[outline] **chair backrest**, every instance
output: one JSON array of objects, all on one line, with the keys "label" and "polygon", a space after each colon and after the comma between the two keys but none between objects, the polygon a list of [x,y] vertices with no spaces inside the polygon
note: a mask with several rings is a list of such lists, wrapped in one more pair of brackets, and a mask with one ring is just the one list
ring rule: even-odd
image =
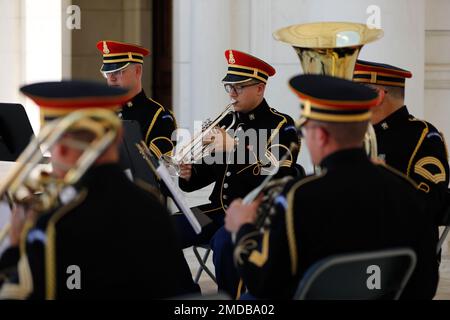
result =
[{"label": "chair backrest", "polygon": [[406,248],[398,248],[376,251],[345,254],[332,256],[325,258],[314,264],[308,269],[300,283],[293,299],[300,300],[363,300],[398,299],[407,283],[416,265],[416,255],[413,250]]},{"label": "chair backrest", "polygon": [[19,104],[0,103],[0,161],[15,161],[30,142],[31,139],[34,135],[32,128],[25,110],[23,106]]}]

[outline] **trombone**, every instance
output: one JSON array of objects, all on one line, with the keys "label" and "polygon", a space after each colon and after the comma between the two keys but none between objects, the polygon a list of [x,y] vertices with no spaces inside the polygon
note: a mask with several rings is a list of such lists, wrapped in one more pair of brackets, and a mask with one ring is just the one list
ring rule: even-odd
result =
[{"label": "trombone", "polygon": [[[103,109],[92,108],[73,112],[61,119],[52,121],[43,128],[40,133],[27,147],[18,158],[15,166],[7,175],[0,187],[0,199],[8,198],[10,205],[17,204],[22,205],[39,214],[46,212],[58,205],[59,194],[65,187],[77,183],[94,162],[107,148],[115,139],[121,126],[120,120],[113,112]],[[82,141],[71,138],[64,142],[71,147],[84,150],[74,166],[70,167],[62,177],[56,177],[38,168],[45,153],[49,151],[56,143],[60,141],[67,132],[76,130],[88,131],[94,135],[94,139],[90,142]],[[8,223],[0,232],[0,245],[9,233],[10,225]]]},{"label": "trombone", "polygon": [[226,131],[230,130],[234,125],[236,121],[236,116],[234,106],[235,102],[233,101],[225,107],[224,111],[215,119],[212,121],[208,119],[202,124],[202,129],[200,133],[196,134],[190,142],[177,150],[173,156],[162,155],[161,159],[164,164],[173,175],[178,176],[180,172],[180,163],[193,163],[208,155],[213,151],[212,144],[204,144],[204,138],[210,134],[212,130],[218,127],[223,119],[228,115],[232,115],[232,122],[226,127],[221,128]]}]

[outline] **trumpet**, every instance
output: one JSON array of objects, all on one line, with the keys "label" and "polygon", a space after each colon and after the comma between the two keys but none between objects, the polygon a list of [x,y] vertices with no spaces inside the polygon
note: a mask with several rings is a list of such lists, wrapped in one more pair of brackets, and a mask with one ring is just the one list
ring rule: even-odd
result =
[{"label": "trumpet", "polygon": [[[38,214],[47,212],[57,206],[60,193],[66,187],[76,184],[94,162],[107,148],[115,139],[121,125],[119,118],[111,111],[102,109],[92,108],[74,112],[59,120],[55,120],[43,127],[39,135],[30,143],[17,160],[16,166],[10,171],[0,187],[0,199],[7,198],[10,205],[20,205]],[[48,151],[70,131],[86,131],[92,134],[94,138],[90,142],[69,138],[64,140],[64,144],[83,151],[75,165],[70,167],[62,177],[57,177],[43,170],[40,165],[44,153]],[[0,232],[0,245],[9,233],[10,225],[6,225]]]},{"label": "trumpet", "polygon": [[208,119],[202,124],[202,129],[200,133],[196,134],[190,142],[182,147],[172,156],[163,155],[161,158],[162,162],[173,176],[179,176],[180,172],[180,163],[193,163],[210,154],[213,150],[212,144],[205,144],[204,141],[205,137],[211,133],[213,129],[218,127],[221,121],[228,115],[232,115],[232,122],[226,127],[221,127],[226,131],[230,130],[234,125],[236,121],[236,116],[234,106],[235,102],[234,101],[227,105],[225,109],[217,118],[212,121]]}]

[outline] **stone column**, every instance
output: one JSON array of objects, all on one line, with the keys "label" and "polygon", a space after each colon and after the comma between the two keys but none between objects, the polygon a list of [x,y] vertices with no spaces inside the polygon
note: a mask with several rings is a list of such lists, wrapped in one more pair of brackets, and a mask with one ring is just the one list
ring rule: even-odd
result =
[{"label": "stone column", "polygon": [[201,121],[208,117],[213,118],[224,109],[229,100],[221,83],[226,67],[224,52],[228,47],[230,34],[229,17],[229,8],[230,2],[217,0],[174,0],[174,81],[173,98],[174,108],[180,127],[193,129],[194,121]]}]

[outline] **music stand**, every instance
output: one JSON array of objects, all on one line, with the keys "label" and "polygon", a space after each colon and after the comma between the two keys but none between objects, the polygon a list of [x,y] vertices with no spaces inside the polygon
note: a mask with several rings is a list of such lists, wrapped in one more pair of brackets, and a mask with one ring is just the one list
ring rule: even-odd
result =
[{"label": "music stand", "polygon": [[144,181],[148,184],[157,188],[160,189],[159,185],[154,174],[138,150],[135,144],[140,142],[142,139],[142,135],[139,123],[134,120],[122,120],[123,128],[124,130],[122,140],[120,147],[120,165],[125,170],[130,170],[133,180],[140,179]]},{"label": "music stand", "polygon": [[20,155],[30,142],[32,137],[34,137],[34,133],[24,107],[20,104],[6,103],[0,103],[0,161],[16,161],[19,155]]}]

